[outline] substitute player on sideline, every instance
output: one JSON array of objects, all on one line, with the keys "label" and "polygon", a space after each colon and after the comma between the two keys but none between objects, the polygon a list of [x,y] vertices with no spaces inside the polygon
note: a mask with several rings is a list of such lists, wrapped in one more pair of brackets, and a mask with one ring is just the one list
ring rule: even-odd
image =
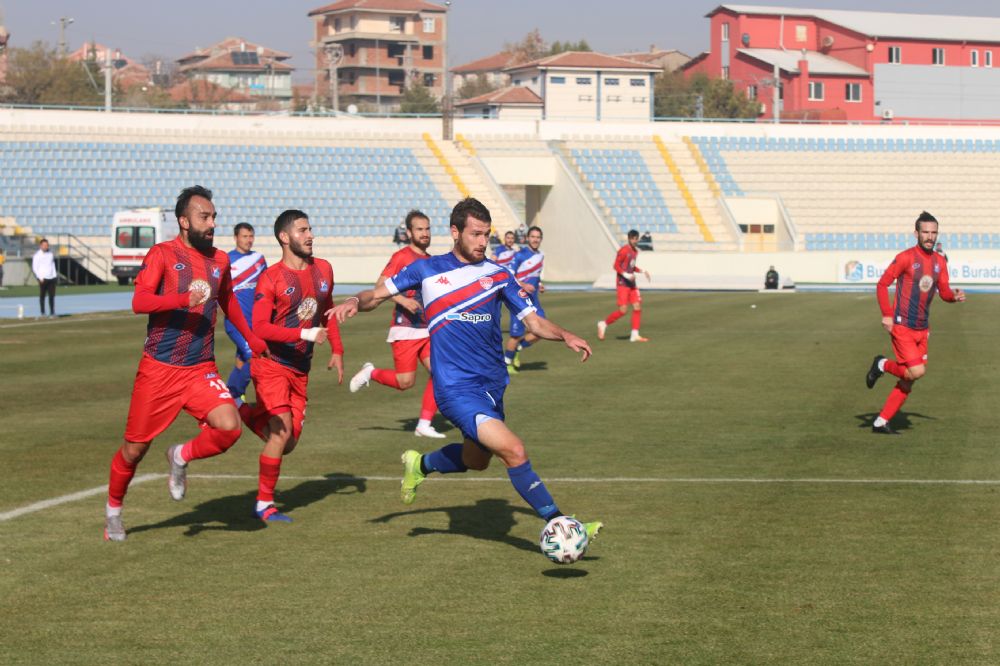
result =
[{"label": "substitute player on sideline", "polygon": [[[242,221],[234,227],[234,240],[236,247],[228,253],[231,265],[232,281],[233,289],[245,319],[251,322],[255,288],[260,275],[266,268],[266,262],[262,254],[252,250],[255,240],[254,226]],[[242,403],[242,398],[250,381],[250,365],[251,351],[244,338],[227,318],[224,323],[225,331],[236,347],[235,367],[231,372],[226,384],[238,405]]]},{"label": "substitute player on sideline", "polygon": [[[543,237],[542,230],[537,226],[532,226],[527,230],[526,245],[516,252],[508,265],[522,289],[528,293],[538,315],[544,319],[545,313],[540,302],[540,296],[545,290],[541,276],[544,265],[544,254],[540,248]],[[540,338],[526,330],[523,323],[512,314],[509,330],[510,334],[504,351],[505,363],[510,374],[516,374],[520,365],[520,352],[529,347]]]},{"label": "substitute player on sideline", "polygon": [[294,450],[300,437],[306,408],[308,379],[314,345],[330,340],[332,352],[328,368],[337,368],[339,384],[343,379],[343,348],[336,319],[330,317],[326,330],[320,326],[324,313],[332,307],[333,271],[329,262],[313,256],[313,234],[307,214],[299,210],[286,210],[279,215],[274,225],[274,233],[282,249],[282,260],[264,272],[258,283],[253,310],[253,331],[267,342],[271,358],[254,358],[251,362],[251,373],[257,398],[256,406],[245,404],[240,407],[240,415],[251,429],[265,442],[259,461],[259,482],[255,515],[266,522],[291,522],[291,518],[277,509],[274,503],[274,493],[283,457]]},{"label": "substitute player on sideline", "polygon": [[638,253],[639,232],[633,228],[627,235],[627,244],[621,247],[616,256],[613,267],[616,273],[617,295],[618,309],[602,320],[597,323],[598,339],[602,341],[605,337],[607,327],[612,324],[624,315],[630,304],[632,309],[630,342],[647,342],[648,338],[641,336],[639,331],[641,320],[641,295],[636,282],[635,274],[641,272],[646,276],[647,281],[651,281],[649,272],[640,268],[636,264]]},{"label": "substitute player on sideline", "polygon": [[[872,388],[880,376],[887,372],[899,378],[872,426],[872,432],[883,434],[899,434],[888,424],[909,396],[914,382],[924,376],[926,369],[929,328],[929,311],[935,292],[939,292],[945,302],[961,302],[965,300],[964,291],[950,288],[946,259],[934,251],[938,233],[938,222],[934,216],[924,210],[915,221],[916,245],[898,254],[879,280],[876,291],[878,303],[882,314],[882,326],[890,333],[896,362],[877,354],[866,376],[866,386]],[[888,286],[896,280],[894,306],[889,303]]]},{"label": "substitute player on sideline", "polygon": [[182,500],[186,490],[186,466],[190,461],[218,455],[229,449],[241,435],[240,418],[227,386],[221,381],[214,359],[214,334],[217,305],[219,305],[256,354],[267,352],[264,343],[249,329],[232,290],[228,255],[212,246],[217,214],[211,200],[212,193],[199,185],[183,189],[174,207],[180,233],[175,239],[154,245],[147,254],[136,279],[132,304],[135,314],[149,314],[144,352],[135,379],[123,443],[111,462],[104,539],[123,542],[127,536],[121,517],[123,500],[139,463],[146,454],[153,439],[167,429],[182,409],[194,416],[202,427],[200,434],[185,443],[170,447],[166,453],[170,471],[167,484],[173,500]]},{"label": "substitute player on sideline", "polygon": [[[505,425],[503,394],[509,379],[502,360],[502,333],[499,321],[501,302],[506,303],[531,332],[543,339],[563,341],[570,349],[581,353],[583,362],[592,354],[587,341],[539,316],[511,272],[486,259],[491,217],[485,205],[469,197],[456,204],[450,218],[453,251],[414,263],[373,290],[362,291],[332,310],[339,321],[353,316],[360,310],[369,311],[396,294],[409,289],[421,288],[431,339],[435,393],[441,412],[458,427],[464,436],[464,443],[453,443],[424,456],[412,449],[403,453],[404,474],[401,486],[402,503],[411,505],[425,476],[433,471],[444,474],[486,469],[494,455],[500,458],[516,491],[545,521],[562,514],[544,484],[532,468],[523,441]],[[589,537],[594,538],[602,526],[600,522],[585,523]]]},{"label": "substitute player on sideline", "polygon": [[[373,363],[365,362],[359,372],[351,379],[349,386],[352,393],[368,385],[371,380],[403,392],[415,384],[418,363],[424,365],[430,374],[430,343],[419,290],[413,289],[393,296],[395,307],[387,340],[392,346],[394,369],[375,368]],[[375,286],[380,286],[388,278],[398,273],[414,262],[429,258],[427,250],[431,243],[430,222],[428,217],[419,210],[411,210],[404,220],[410,241],[408,245],[394,253],[378,278]],[[433,379],[429,377],[424,390],[420,415],[414,434],[421,437],[442,438],[446,437],[434,428],[431,421],[438,408],[434,397]]]}]

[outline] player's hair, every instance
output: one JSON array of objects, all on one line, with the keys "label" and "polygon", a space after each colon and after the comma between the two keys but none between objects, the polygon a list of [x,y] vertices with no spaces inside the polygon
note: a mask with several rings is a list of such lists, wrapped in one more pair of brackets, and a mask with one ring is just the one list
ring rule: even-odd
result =
[{"label": "player's hair", "polygon": [[412,220],[419,217],[420,218],[427,219],[429,222],[429,217],[421,211],[416,209],[413,209],[408,212],[405,218],[405,225],[408,230],[412,230]]},{"label": "player's hair", "polygon": [[515,235],[514,231],[510,230],[509,230],[505,232],[504,237],[510,236],[514,237]]},{"label": "player's hair", "polygon": [[202,197],[210,201],[212,200],[212,191],[200,185],[196,185],[183,189],[177,199],[175,207],[175,217],[178,219],[183,216],[187,216],[187,211],[191,198],[197,196]]},{"label": "player's hair", "polygon": [[535,225],[534,225],[530,227],[529,227],[526,233],[526,237],[528,234],[529,236],[532,231],[538,231],[540,235],[540,236],[544,236],[542,230],[539,226]]},{"label": "player's hair", "polygon": [[309,219],[306,213],[297,209],[290,209],[282,212],[277,218],[274,224],[274,234],[280,245],[281,241],[279,235],[282,232],[286,232],[291,225],[298,219]]},{"label": "player's hair", "polygon": [[40,239],[39,244],[39,245],[43,243],[49,243],[48,239],[43,237],[43,238]]},{"label": "player's hair", "polygon": [[254,234],[254,227],[250,224],[246,222],[241,222],[234,226],[234,236],[239,234],[239,231],[246,230]]},{"label": "player's hair", "polygon": [[482,222],[490,224],[492,223],[490,212],[481,202],[474,198],[469,197],[460,201],[453,209],[450,218],[450,225],[462,232],[466,226],[467,218],[470,216]]},{"label": "player's hair", "polygon": [[631,239],[633,238],[637,238],[641,237],[639,231],[635,229],[630,229],[627,234],[627,238]]},{"label": "player's hair", "polygon": [[923,222],[933,222],[938,225],[938,221],[933,215],[926,211],[922,211],[916,220],[915,225],[915,230],[918,231],[920,230],[920,224]]}]

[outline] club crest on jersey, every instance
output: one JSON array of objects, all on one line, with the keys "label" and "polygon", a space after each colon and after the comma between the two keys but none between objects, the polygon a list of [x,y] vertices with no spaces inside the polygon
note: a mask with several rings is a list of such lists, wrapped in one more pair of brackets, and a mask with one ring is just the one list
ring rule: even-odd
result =
[{"label": "club crest on jersey", "polygon": [[521,289],[519,289],[518,294],[522,299],[527,299],[528,295],[525,290]]},{"label": "club crest on jersey", "polygon": [[324,280],[323,279],[320,283],[319,290],[321,293],[326,293],[329,291],[329,287],[328,283]]},{"label": "club crest on jersey", "polygon": [[301,322],[302,321],[311,321],[318,310],[318,303],[313,297],[306,297],[299,305],[296,312]]},{"label": "club crest on jersey", "polygon": [[295,287],[293,286],[289,286],[284,292],[285,295],[290,295],[294,293],[295,291]]},{"label": "club crest on jersey", "polygon": [[934,283],[934,279],[929,275],[924,275],[919,281],[919,287],[920,291],[925,293],[930,291]]},{"label": "club crest on jersey", "polygon": [[213,267],[212,270],[212,277],[218,279],[220,276],[220,269],[217,267]]},{"label": "club crest on jersey", "polygon": [[483,290],[489,290],[493,285],[493,279],[487,276],[485,277],[480,277],[478,281]]},{"label": "club crest on jersey", "polygon": [[205,379],[210,380],[215,378],[218,377],[218,374],[214,372],[210,372],[205,374]]},{"label": "club crest on jersey", "polygon": [[174,270],[178,271],[182,271],[186,268],[185,264],[178,262],[173,266]]}]

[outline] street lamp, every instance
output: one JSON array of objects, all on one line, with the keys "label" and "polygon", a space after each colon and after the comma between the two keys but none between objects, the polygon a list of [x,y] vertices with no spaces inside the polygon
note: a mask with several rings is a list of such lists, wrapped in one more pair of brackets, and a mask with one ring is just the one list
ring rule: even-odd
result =
[{"label": "street lamp", "polygon": [[[67,55],[65,38],[65,27],[75,22],[73,18],[63,17],[58,18],[59,30],[59,52],[61,57],[65,57]],[[50,23],[56,25],[56,20]]]},{"label": "street lamp", "polygon": [[449,141],[453,140],[453,118],[452,95],[452,80],[449,67],[448,49],[449,51],[448,30],[450,19],[450,14],[451,0],[445,0],[446,12],[444,26],[444,52],[443,56],[444,64],[444,93],[442,103],[442,118],[443,122],[442,133],[444,140]]}]

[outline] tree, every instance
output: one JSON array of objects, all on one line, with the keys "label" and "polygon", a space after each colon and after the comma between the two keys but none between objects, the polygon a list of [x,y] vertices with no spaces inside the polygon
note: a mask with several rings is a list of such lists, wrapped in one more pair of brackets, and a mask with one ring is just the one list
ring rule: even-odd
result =
[{"label": "tree", "polygon": [[523,63],[533,61],[549,55],[549,48],[541,36],[539,30],[536,28],[519,41],[514,43],[505,43],[503,50],[512,54],[512,61],[516,63]]},{"label": "tree", "polygon": [[568,41],[564,43],[557,41],[553,42],[549,50],[549,55],[555,55],[560,53],[573,51],[582,52],[590,52],[592,49],[584,38],[576,42],[572,42]]},{"label": "tree", "polygon": [[498,89],[498,86],[490,82],[485,74],[481,73],[474,78],[466,79],[456,92],[458,99],[468,99],[492,92]]},{"label": "tree", "polygon": [[440,112],[440,107],[438,102],[427,87],[419,83],[415,83],[406,88],[401,99],[400,112],[408,114],[431,114]]},{"label": "tree", "polygon": [[59,56],[43,42],[36,42],[29,48],[11,48],[8,64],[4,100],[11,103],[26,104],[51,104],[96,106],[103,103],[103,90],[98,89],[95,81],[103,81],[103,75],[94,63],[73,62]]},{"label": "tree", "polygon": [[759,114],[759,105],[734,89],[731,81],[719,78],[712,79],[703,73],[696,73],[688,78],[681,72],[665,72],[657,76],[654,84],[655,104],[655,116],[661,117],[747,118],[756,118]]}]

